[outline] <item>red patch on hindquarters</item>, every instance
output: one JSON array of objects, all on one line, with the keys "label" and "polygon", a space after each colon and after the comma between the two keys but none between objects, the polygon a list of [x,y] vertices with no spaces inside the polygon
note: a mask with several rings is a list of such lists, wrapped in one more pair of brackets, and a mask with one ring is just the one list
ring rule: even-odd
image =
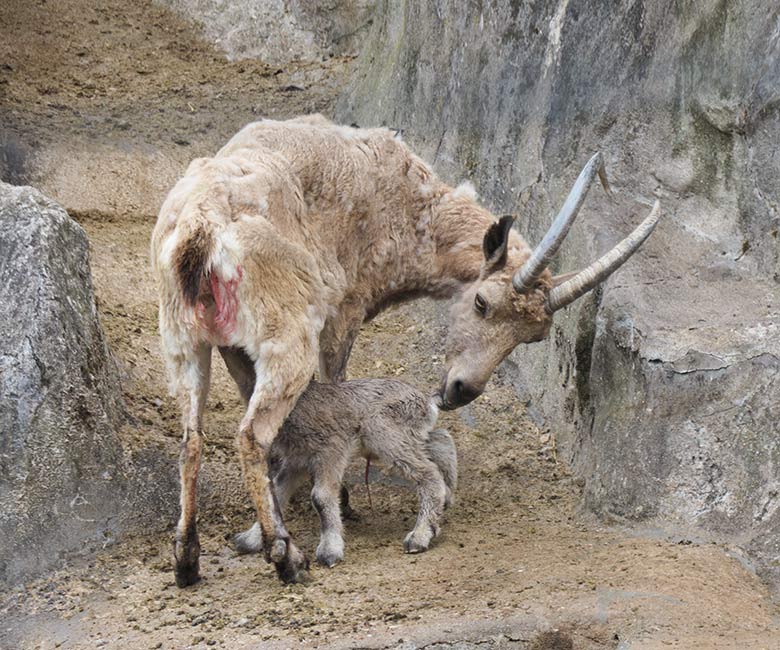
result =
[{"label": "red patch on hindquarters", "polygon": [[237,277],[231,280],[227,281],[222,280],[213,272],[210,277],[210,284],[215,303],[215,307],[214,324],[219,333],[226,336],[234,331],[236,324],[238,306],[237,289],[243,275],[242,267],[237,266]]},{"label": "red patch on hindquarters", "polygon": [[243,269],[238,265],[236,277],[230,280],[221,279],[213,270],[208,276],[208,290],[204,300],[197,305],[197,317],[202,326],[206,328],[210,334],[217,336],[221,339],[225,339],[234,332],[237,322],[238,301],[237,288],[243,277]]}]

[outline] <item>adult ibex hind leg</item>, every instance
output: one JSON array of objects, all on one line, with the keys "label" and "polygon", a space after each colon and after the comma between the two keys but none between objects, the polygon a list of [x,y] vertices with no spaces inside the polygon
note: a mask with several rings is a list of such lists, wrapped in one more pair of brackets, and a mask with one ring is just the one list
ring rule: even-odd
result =
[{"label": "adult ibex hind leg", "polygon": [[[306,478],[305,472],[283,468],[275,472],[271,469],[271,478],[280,509],[283,514],[290,499]],[[263,541],[262,532],[259,523],[255,522],[252,527],[233,536],[233,541],[238,554],[245,554],[260,553],[263,549]]]},{"label": "adult ibex hind leg", "polygon": [[[271,223],[263,219],[240,221],[240,246],[242,253],[243,280],[237,293],[237,300],[244,308],[238,310],[236,327],[232,341],[253,362],[254,380],[246,411],[237,435],[237,445],[246,485],[255,507],[266,559],[274,563],[278,575],[284,582],[297,582],[307,578],[308,560],[290,539],[270,478],[268,462],[271,445],[298,397],[302,394],[316,369],[318,349],[317,344],[326,311],[323,301],[324,289],[314,257],[303,248],[279,235]],[[244,394],[252,381],[250,373],[239,371],[238,383]],[[229,354],[222,353],[234,378],[236,367],[246,362],[234,354],[232,370]]]},{"label": "adult ibex hind leg", "polygon": [[250,357],[243,349],[235,347],[218,347],[219,351],[231,377],[235,382],[246,407],[251,397],[254,390],[256,379],[254,366]]},{"label": "adult ibex hind leg", "polygon": [[[229,373],[236,384],[246,407],[254,391],[256,379],[254,366],[250,357],[243,349],[232,347],[219,347],[219,351],[227,368]],[[260,553],[263,549],[263,539],[260,524],[256,521],[250,528],[236,534],[233,539],[237,551],[241,554]]]},{"label": "adult ibex hind leg", "polygon": [[[232,378],[236,383],[244,401],[248,406],[255,388],[256,378],[254,366],[250,357],[244,350],[232,347],[220,347],[219,351]],[[259,553],[264,550],[264,539],[263,530],[258,520],[251,527],[234,535],[233,542],[239,554],[246,554]],[[300,484],[302,476],[288,472],[271,477],[276,496],[276,502],[282,514],[292,493]]]},{"label": "adult ibex hind leg", "polygon": [[[312,373],[314,361],[307,367],[300,367],[295,371],[295,364],[292,359],[276,368],[278,374],[271,380],[257,380],[237,437],[237,444],[246,485],[255,506],[266,560],[274,563],[278,576],[285,582],[299,582],[307,579],[309,563],[304,554],[294,545],[283,521],[283,516],[270,479],[268,461],[271,444],[292,408],[296,397],[303,389]],[[284,386],[285,396],[278,395],[278,386]],[[256,376],[263,378],[264,370],[256,368]]]},{"label": "adult ibex hind leg", "polygon": [[192,356],[179,364],[177,381],[182,405],[184,431],[180,455],[180,471],[181,487],[180,498],[181,512],[174,543],[174,571],[177,586],[184,587],[194,584],[199,580],[199,563],[200,547],[196,524],[197,504],[197,481],[201,460],[203,412],[209,388],[211,352],[211,346],[203,344],[193,351]]}]

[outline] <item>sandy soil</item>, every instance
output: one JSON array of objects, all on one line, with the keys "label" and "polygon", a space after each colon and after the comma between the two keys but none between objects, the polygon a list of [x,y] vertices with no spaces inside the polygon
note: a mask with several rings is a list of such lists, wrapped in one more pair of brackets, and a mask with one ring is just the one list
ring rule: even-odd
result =
[{"label": "sandy soil", "polygon": [[[723,547],[640,537],[599,525],[581,511],[578,483],[556,457],[554,432],[540,432],[526,416],[511,389],[496,378],[485,395],[465,410],[441,417],[458,445],[461,478],[456,501],[432,550],[420,556],[403,555],[401,541],[416,517],[416,499],[406,484],[372,473],[372,512],[357,463],[350,474],[352,501],[362,520],[346,522],[347,561],[331,570],[315,567],[309,585],[282,586],[261,558],[236,555],[229,536],[251,521],[251,509],[242,487],[232,439],[241,411],[240,401],[218,362],[209,404],[204,493],[200,518],[203,581],[186,591],[175,588],[170,563],[171,529],[140,533],[95,556],[0,595],[0,648],[407,647],[460,639],[483,640],[481,647],[582,648],[780,648],[778,610],[761,582]],[[103,143],[141,141],[172,157],[209,151],[257,113],[287,116],[311,110],[328,112],[349,71],[349,59],[271,68],[255,62],[228,63],[183,21],[144,0],[132,3],[61,0],[55,3],[7,0],[0,7],[0,116],[4,130],[37,147],[62,146],[91,134]],[[174,402],[168,397],[157,343],[155,293],[146,261],[153,218],[148,214],[131,214],[108,206],[95,213],[76,215],[90,236],[93,274],[103,323],[120,366],[130,419],[120,434],[129,449],[157,447],[174,458],[180,432]],[[416,304],[384,314],[362,332],[349,367],[352,376],[397,376],[424,388],[437,382],[443,334],[429,305]],[[289,528],[311,555],[317,540],[317,519],[303,492],[291,506]]]},{"label": "sandy soil", "polygon": [[157,146],[169,144],[210,150],[254,116],[314,112],[330,105],[351,59],[337,56],[318,63],[293,63],[283,66],[270,66],[258,61],[227,62],[220,52],[200,38],[191,24],[147,0],[135,2],[70,0],[4,0],[0,7],[0,117],[3,128],[24,133],[37,146],[87,134],[102,140],[114,138]]}]

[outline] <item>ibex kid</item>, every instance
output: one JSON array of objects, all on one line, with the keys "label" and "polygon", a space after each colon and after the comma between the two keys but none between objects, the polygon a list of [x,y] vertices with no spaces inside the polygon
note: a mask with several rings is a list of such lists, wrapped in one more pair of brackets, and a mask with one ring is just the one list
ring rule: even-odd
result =
[{"label": "ibex kid", "polygon": [[[425,551],[439,531],[439,518],[452,501],[457,481],[457,457],[453,440],[446,431],[434,428],[439,412],[434,400],[408,384],[394,379],[361,379],[335,384],[324,384],[312,381],[285,422],[270,448],[269,469],[281,510],[306,477],[313,480],[311,500],[321,520],[321,537],[316,552],[318,563],[331,567],[344,558],[344,546],[340,508],[340,495],[343,476],[351,459],[359,455],[414,483],[417,489],[420,504],[416,524],[404,539],[404,550],[409,553]],[[262,551],[263,541],[260,526],[256,525],[235,537],[237,549],[245,553]]]}]

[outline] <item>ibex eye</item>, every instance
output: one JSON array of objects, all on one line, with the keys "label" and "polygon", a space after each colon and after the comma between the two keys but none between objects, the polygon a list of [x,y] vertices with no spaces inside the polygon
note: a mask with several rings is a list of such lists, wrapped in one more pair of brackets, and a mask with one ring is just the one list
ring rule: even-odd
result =
[{"label": "ibex eye", "polygon": [[484,316],[487,311],[487,304],[483,297],[479,293],[475,297],[475,301],[474,305],[476,310],[480,315]]}]

